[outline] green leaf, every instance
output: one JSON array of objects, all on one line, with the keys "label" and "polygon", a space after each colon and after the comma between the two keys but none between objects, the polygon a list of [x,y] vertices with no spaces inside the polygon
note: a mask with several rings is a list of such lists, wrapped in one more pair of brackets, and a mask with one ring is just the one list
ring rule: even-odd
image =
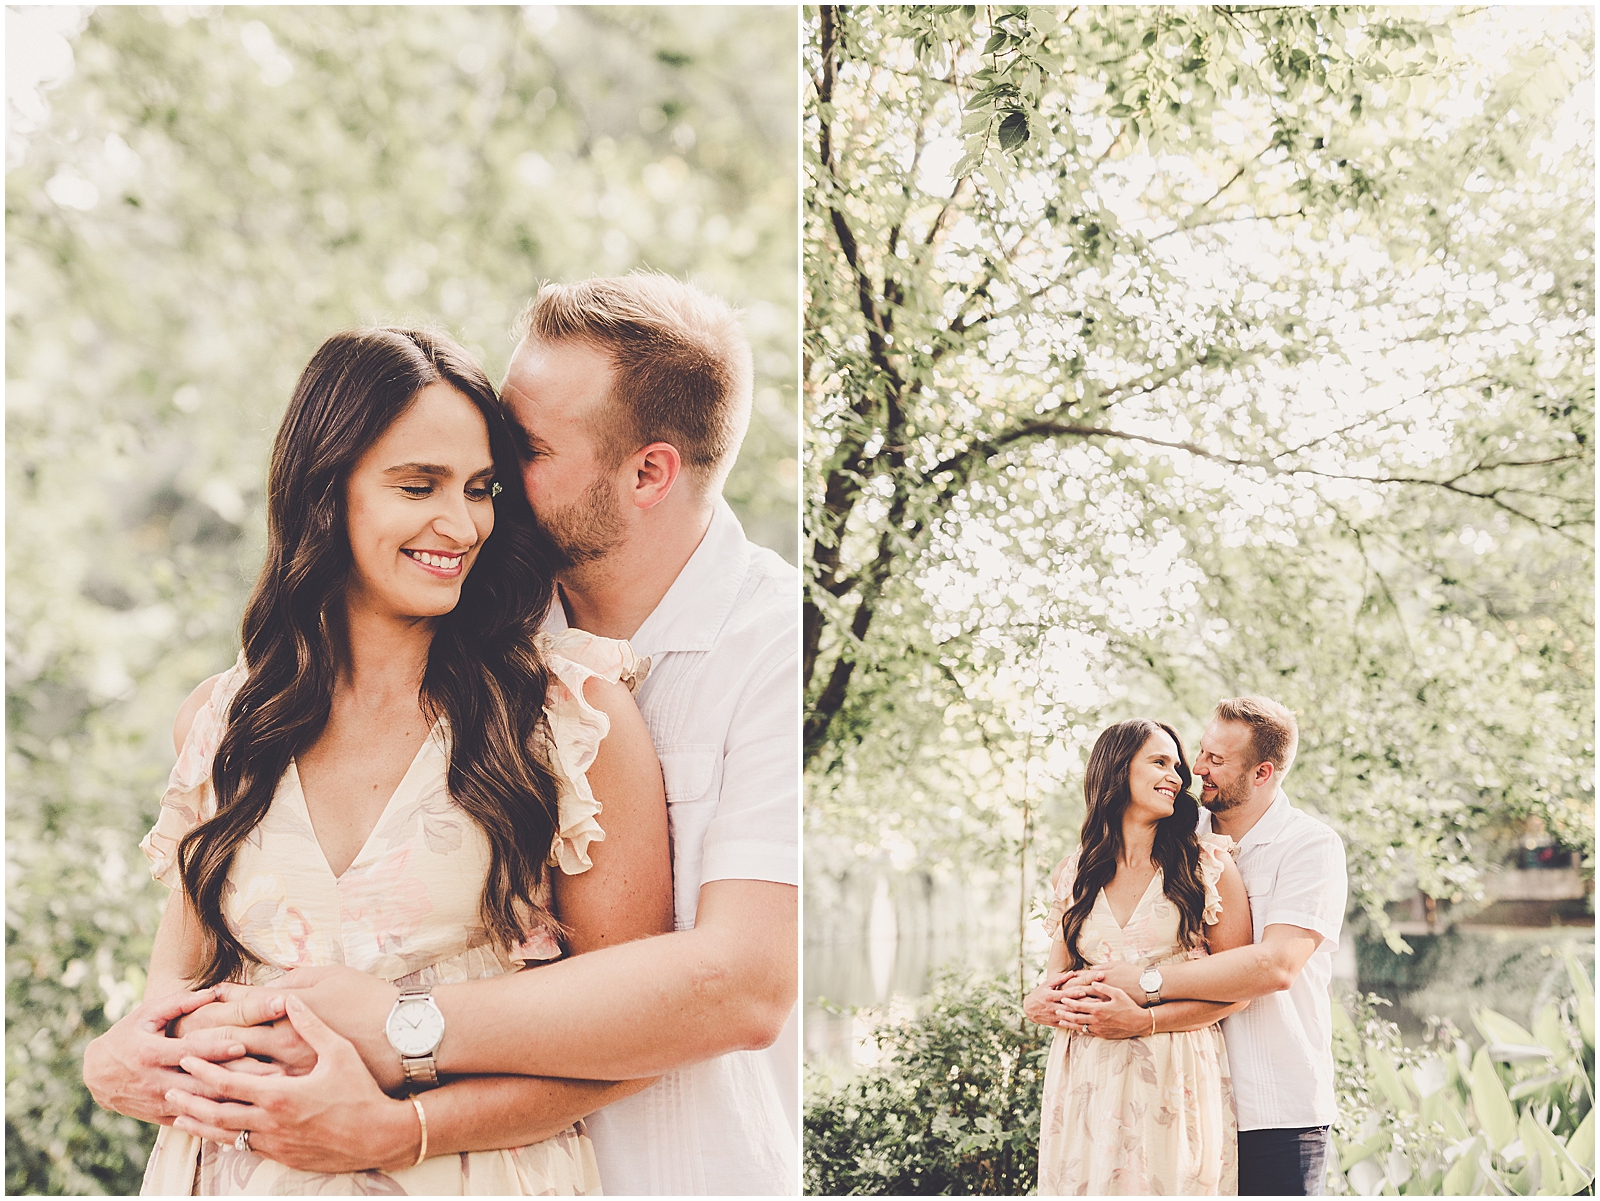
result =
[{"label": "green leaf", "polygon": [[960,128],[960,132],[965,135],[985,130],[993,119],[993,109],[989,107],[983,107],[972,110],[963,118]]},{"label": "green leaf", "polygon": [[1516,1045],[1528,1045],[1536,1043],[1535,1037],[1515,1022],[1490,1009],[1481,1009],[1474,1016],[1474,1020],[1487,1043],[1496,1043]]},{"label": "green leaf", "polygon": [[1586,972],[1569,945],[1563,949],[1563,955],[1575,995],[1575,1016],[1584,1040],[1591,1049],[1595,1047],[1595,999],[1593,985]]},{"label": "green leaf", "polygon": [[1471,1092],[1475,1116],[1488,1138],[1490,1147],[1498,1153],[1516,1138],[1516,1114],[1485,1049],[1480,1048],[1474,1057],[1471,1075]]},{"label": "green leaf", "polygon": [[1443,1088],[1422,1099],[1420,1111],[1423,1121],[1439,1123],[1451,1139],[1461,1140],[1469,1137],[1469,1131],[1463,1118],[1451,1095],[1452,1090]]},{"label": "green leaf", "polygon": [[1375,1044],[1369,1044],[1366,1049],[1366,1056],[1369,1068],[1378,1086],[1393,1105],[1401,1112],[1415,1112],[1415,1102],[1398,1074],[1385,1049]]},{"label": "green leaf", "polygon": [[1522,1110],[1519,1122],[1519,1132],[1531,1163],[1536,1157],[1539,1167],[1540,1190],[1546,1195],[1559,1195],[1563,1178],[1563,1160],[1567,1159],[1564,1148],[1560,1148],[1548,1130],[1534,1117],[1531,1107]]},{"label": "green leaf", "polygon": [[1390,1144],[1393,1136],[1387,1131],[1381,1131],[1363,1140],[1350,1144],[1340,1155],[1340,1170],[1346,1173],[1355,1165],[1386,1149]]},{"label": "green leaf", "polygon": [[1596,1143],[1594,1125],[1594,1109],[1591,1108],[1577,1128],[1567,1140],[1566,1147],[1573,1160],[1588,1173],[1593,1173],[1595,1163]]},{"label": "green leaf", "polygon": [[1472,1195],[1476,1193],[1479,1174],[1479,1164],[1485,1148],[1484,1138],[1480,1135],[1474,1138],[1466,1150],[1461,1153],[1445,1174],[1442,1187],[1442,1195],[1451,1196]]},{"label": "green leaf", "polygon": [[1539,1042],[1550,1050],[1557,1064],[1564,1064],[1572,1062],[1572,1052],[1561,1023],[1557,1006],[1553,1003],[1544,1006],[1535,1022],[1534,1033]]},{"label": "green leaf", "polygon": [[1012,110],[1002,120],[999,127],[999,139],[1002,150],[1006,152],[1016,151],[1027,143],[1029,135],[1029,125],[1026,113],[1020,110]]}]

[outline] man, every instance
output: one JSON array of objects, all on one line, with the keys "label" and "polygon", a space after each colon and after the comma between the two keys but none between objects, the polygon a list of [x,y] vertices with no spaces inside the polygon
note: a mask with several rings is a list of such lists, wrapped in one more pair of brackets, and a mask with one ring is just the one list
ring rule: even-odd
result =
[{"label": "man", "polygon": [[1037,1020],[1051,1008],[1102,1037],[1134,1037],[1149,1033],[1148,1004],[1249,1001],[1248,1007],[1222,1020],[1239,1123],[1239,1195],[1323,1195],[1329,1126],[1335,1117],[1330,984],[1347,895],[1344,849],[1338,835],[1324,823],[1289,804],[1280,783],[1294,761],[1298,738],[1296,719],[1287,708],[1263,696],[1220,701],[1202,739],[1195,772],[1202,782],[1200,831],[1229,835],[1250,903],[1255,944],[1199,959],[1165,964],[1153,971],[1122,963],[1079,974],[1080,987],[1044,994],[1029,1015]]},{"label": "man", "polygon": [[[493,980],[436,987],[430,997],[444,1021],[429,1067],[442,1075],[510,1074],[551,1078],[546,1112],[558,1127],[594,1107],[580,1081],[663,1079],[588,1118],[605,1191],[615,1194],[780,1194],[798,1189],[798,1134],[791,1112],[796,1053],[792,1016],[797,990],[798,785],[798,576],[779,556],[749,544],[720,492],[748,423],[751,397],[750,349],[732,311],[718,300],[661,275],[640,275],[543,288],[526,311],[502,394],[524,435],[526,494],[566,562],[548,625],[627,639],[651,667],[637,698],[662,763],[674,860],[675,932]],[[383,981],[341,967],[292,972],[284,981],[316,1016],[294,1021],[324,1060],[305,1078],[245,1076],[182,1060],[214,1095],[254,1104],[218,1106],[184,1093],[164,1104],[228,1132],[272,1121],[332,1124],[327,1098],[361,1097],[349,1073],[361,1073],[350,1044],[380,1083],[392,1090],[406,1077],[385,1029],[397,992]],[[197,1086],[173,1071],[175,1052],[156,1045],[162,1025],[195,1002],[182,996],[142,1005],[86,1064],[85,1075],[103,1102],[159,1121],[158,1088]],[[229,1001],[191,1017],[180,1041],[211,1060],[267,1045],[241,1029],[283,1015],[282,996],[223,987]],[[394,1161],[391,1133],[341,1100],[347,1159],[318,1166],[330,1171]],[[497,1098],[491,1081],[451,1083],[454,1119],[493,1123]],[[271,1055],[304,1064],[307,1047],[280,1021]]]}]

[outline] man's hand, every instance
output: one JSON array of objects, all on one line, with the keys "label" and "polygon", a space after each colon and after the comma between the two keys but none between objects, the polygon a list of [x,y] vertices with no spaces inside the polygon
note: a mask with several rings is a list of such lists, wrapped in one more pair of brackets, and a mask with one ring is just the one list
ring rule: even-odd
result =
[{"label": "man's hand", "polygon": [[224,982],[216,987],[217,1000],[182,1017],[173,1028],[204,1058],[216,1061],[221,1057],[205,1053],[206,1040],[244,1046],[244,1054],[253,1058],[248,1063],[237,1061],[230,1067],[257,1074],[269,1074],[271,1070],[291,1075],[305,1075],[315,1066],[316,1054],[285,1018],[284,995],[268,990]]},{"label": "man's hand", "polygon": [[156,1000],[146,1000],[89,1045],[85,1052],[83,1079],[97,1102],[102,1106],[143,1121],[170,1124],[176,1111],[164,1100],[167,1091],[186,1078],[177,1065],[185,1055],[227,1060],[245,1055],[245,1047],[231,1040],[214,1038],[192,1047],[183,1039],[167,1037],[168,1025],[182,1016],[212,1002],[216,994],[212,988],[195,991],[180,991]]},{"label": "man's hand", "polygon": [[196,1083],[221,1100],[213,1100],[176,1086],[166,1097],[177,1113],[176,1128],[212,1141],[232,1144],[240,1130],[249,1130],[251,1150],[289,1167],[324,1173],[407,1167],[414,1162],[421,1135],[413,1105],[386,1097],[366,1070],[354,1046],[331,1029],[304,1004],[298,991],[287,999],[287,1021],[316,1054],[316,1067],[305,1076],[255,1076],[232,1072],[192,1056],[180,1062]]},{"label": "man's hand", "polygon": [[1074,973],[1068,972],[1050,973],[1043,983],[1028,994],[1023,1003],[1023,1011],[1027,1020],[1052,1028],[1062,1025],[1061,1017],[1063,1013],[1060,1002],[1067,996],[1062,990],[1064,983],[1070,980]]},{"label": "man's hand", "polygon": [[[388,1040],[384,1027],[400,990],[380,978],[345,966],[294,968],[273,984],[275,988],[291,990],[317,1017],[341,1037],[350,1041],[378,1086],[391,1095],[399,1093],[406,1086],[399,1056]],[[451,1033],[447,1028],[446,1043]]]},{"label": "man's hand", "polygon": [[1068,993],[1076,993],[1080,996],[1065,996],[1060,1006],[1066,1016],[1060,1024],[1100,1038],[1119,1039],[1147,1036],[1151,1033],[1151,1013],[1137,1003],[1123,989],[1096,982],[1085,989],[1069,989]]}]

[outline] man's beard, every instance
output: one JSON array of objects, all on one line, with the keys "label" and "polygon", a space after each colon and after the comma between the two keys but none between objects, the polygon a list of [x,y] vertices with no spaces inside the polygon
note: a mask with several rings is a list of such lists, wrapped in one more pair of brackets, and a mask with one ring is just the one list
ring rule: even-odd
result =
[{"label": "man's beard", "polygon": [[1234,781],[1232,787],[1218,786],[1215,796],[1204,803],[1207,810],[1213,814],[1220,814],[1242,805],[1250,799],[1248,784],[1244,780]]},{"label": "man's beard", "polygon": [[602,475],[593,479],[577,500],[561,508],[535,515],[562,558],[564,567],[575,567],[602,559],[618,546],[626,537],[626,525],[615,506],[615,499],[607,479]]}]

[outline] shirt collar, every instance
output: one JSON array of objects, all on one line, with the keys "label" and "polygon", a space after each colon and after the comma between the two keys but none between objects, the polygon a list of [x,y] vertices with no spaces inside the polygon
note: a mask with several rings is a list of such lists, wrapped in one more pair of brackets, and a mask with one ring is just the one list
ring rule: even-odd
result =
[{"label": "shirt collar", "polygon": [[[709,650],[729,616],[747,574],[751,550],[740,523],[725,499],[719,497],[704,537],[661,600],[628,642],[637,656],[650,658],[672,651]],[[564,608],[557,596],[542,627],[554,634],[569,627]]]},{"label": "shirt collar", "polygon": [[1283,830],[1292,816],[1292,810],[1286,795],[1280,788],[1268,809],[1249,831],[1238,841],[1240,851],[1272,842]]},{"label": "shirt collar", "polygon": [[[1242,838],[1234,842],[1233,851],[1235,855],[1245,849],[1269,843],[1278,836],[1291,818],[1293,811],[1285,794],[1280,787],[1268,809]],[[1209,834],[1214,832],[1212,816],[1209,810],[1202,809],[1198,833]]]}]

